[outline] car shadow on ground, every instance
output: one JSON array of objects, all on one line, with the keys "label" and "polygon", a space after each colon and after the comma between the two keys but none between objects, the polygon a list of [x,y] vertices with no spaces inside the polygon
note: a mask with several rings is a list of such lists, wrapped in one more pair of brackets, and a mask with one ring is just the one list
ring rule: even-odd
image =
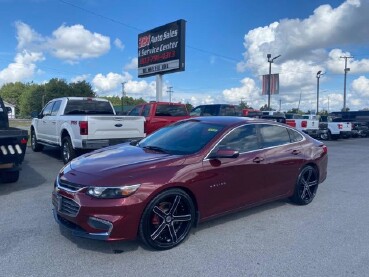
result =
[{"label": "car shadow on ground", "polygon": [[[111,242],[101,241],[77,237],[73,235],[70,231],[61,226],[59,226],[60,233],[67,239],[74,243],[80,248],[91,251],[104,253],[109,254],[120,254],[128,252],[135,251],[141,248],[147,251],[155,251],[143,244],[138,238],[133,241],[115,241]],[[208,231],[207,229],[220,225],[247,218],[255,214],[262,213],[265,211],[278,208],[287,205],[294,205],[287,199],[268,203],[263,205],[251,208],[219,217],[205,222],[200,224],[196,227],[192,228],[191,232],[187,239],[191,239],[191,236],[195,235],[199,232]]]},{"label": "car shadow on ground", "polygon": [[43,184],[46,180],[43,176],[36,171],[30,166],[31,162],[29,161],[24,161],[22,165],[22,167],[20,171],[20,176],[18,181],[13,183],[4,183],[0,182],[0,196],[3,195],[11,194],[11,193],[27,189],[31,189],[39,186]]}]

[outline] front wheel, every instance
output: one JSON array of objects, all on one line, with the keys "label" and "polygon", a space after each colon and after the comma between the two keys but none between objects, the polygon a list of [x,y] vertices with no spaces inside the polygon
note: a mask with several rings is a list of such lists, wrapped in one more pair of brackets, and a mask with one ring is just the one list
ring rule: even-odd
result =
[{"label": "front wheel", "polygon": [[31,147],[34,152],[37,152],[42,151],[44,146],[43,145],[38,143],[36,135],[34,130],[32,128],[31,135]]},{"label": "front wheel", "polygon": [[192,227],[195,219],[195,208],[192,200],[190,196],[182,190],[178,189],[171,189],[161,193],[152,200],[145,209],[141,219],[139,232],[141,240],[148,246],[157,250],[166,250],[174,247],[178,245],[186,238]]},{"label": "front wheel", "polygon": [[65,165],[76,157],[76,152],[74,148],[73,147],[71,140],[69,136],[65,136],[62,141],[62,145],[61,149],[62,159]]},{"label": "front wheel", "polygon": [[301,171],[298,177],[295,187],[294,195],[291,198],[292,201],[297,204],[302,205],[306,205],[310,203],[314,198],[316,194],[318,187],[319,180],[318,179],[318,173],[316,169],[314,167],[310,166],[305,166]]}]

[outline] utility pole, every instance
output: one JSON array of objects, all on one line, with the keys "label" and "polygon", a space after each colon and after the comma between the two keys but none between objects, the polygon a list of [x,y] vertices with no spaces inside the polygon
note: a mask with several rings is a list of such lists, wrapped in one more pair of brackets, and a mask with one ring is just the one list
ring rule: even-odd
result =
[{"label": "utility pole", "polygon": [[323,71],[319,70],[321,71],[318,71],[316,75],[317,81],[317,96],[316,111],[317,116],[319,112],[319,81],[321,76],[325,74],[321,72]]},{"label": "utility pole", "polygon": [[346,84],[347,72],[350,71],[350,68],[347,68],[347,59],[351,59],[355,57],[352,56],[341,56],[339,57],[345,59],[345,63],[344,76],[344,96],[343,111],[346,111]]},{"label": "utility pole", "polygon": [[172,92],[173,94],[172,88],[174,87],[170,86],[172,87],[168,87],[167,93],[169,94],[169,101],[171,104],[172,100]]},{"label": "utility pole", "polygon": [[123,114],[123,100],[126,95],[124,87],[126,82],[122,82],[121,85],[122,83],[122,91],[121,106],[121,114]]},{"label": "utility pole", "polygon": [[269,65],[269,71],[268,88],[268,110],[270,110],[270,106],[271,90],[271,65],[274,61],[276,59],[282,55],[279,55],[271,59],[271,54],[267,54],[267,57]]},{"label": "utility pole", "polygon": [[281,111],[281,106],[282,100],[280,98],[279,103],[279,111]]}]

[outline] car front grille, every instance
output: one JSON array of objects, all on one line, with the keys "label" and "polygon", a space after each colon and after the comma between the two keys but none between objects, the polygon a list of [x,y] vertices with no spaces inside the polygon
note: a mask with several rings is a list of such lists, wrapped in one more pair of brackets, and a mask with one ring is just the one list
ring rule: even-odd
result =
[{"label": "car front grille", "polygon": [[74,183],[58,178],[57,183],[58,188],[61,189],[71,192],[76,192],[86,187],[85,185],[78,184]]},{"label": "car front grille", "polygon": [[53,204],[59,213],[61,213],[71,217],[76,217],[78,213],[80,208],[79,204],[72,200],[63,196],[57,194],[53,194],[53,196],[52,200]]}]

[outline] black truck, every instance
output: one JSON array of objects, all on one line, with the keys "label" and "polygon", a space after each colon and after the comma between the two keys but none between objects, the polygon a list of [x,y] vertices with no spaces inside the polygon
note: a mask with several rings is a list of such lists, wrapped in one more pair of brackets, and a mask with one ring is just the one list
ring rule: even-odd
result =
[{"label": "black truck", "polygon": [[19,177],[19,171],[24,158],[27,145],[28,137],[28,131],[9,127],[8,113],[10,112],[9,108],[4,105],[3,101],[0,96],[0,183],[9,183],[16,182]]}]

